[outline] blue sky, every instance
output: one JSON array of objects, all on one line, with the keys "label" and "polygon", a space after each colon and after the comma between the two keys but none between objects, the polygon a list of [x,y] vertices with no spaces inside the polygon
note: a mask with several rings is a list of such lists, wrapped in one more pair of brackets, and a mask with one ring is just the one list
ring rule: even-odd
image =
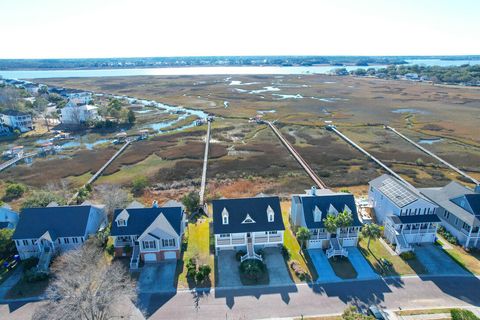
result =
[{"label": "blue sky", "polygon": [[0,0],[0,58],[53,58],[214,55],[411,55],[447,55],[480,54],[480,0],[405,0],[399,1],[383,0],[312,0],[278,1],[262,0],[223,1],[211,0],[74,0]]}]

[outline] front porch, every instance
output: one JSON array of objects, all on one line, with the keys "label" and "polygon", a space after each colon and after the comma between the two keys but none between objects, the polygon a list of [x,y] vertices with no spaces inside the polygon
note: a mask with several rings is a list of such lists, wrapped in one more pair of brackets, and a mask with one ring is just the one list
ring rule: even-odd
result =
[{"label": "front porch", "polygon": [[396,246],[395,251],[399,254],[413,250],[412,245],[424,243],[434,243],[436,238],[438,223],[434,222],[412,223],[395,223],[393,219],[387,219],[385,223],[384,235],[387,241]]}]

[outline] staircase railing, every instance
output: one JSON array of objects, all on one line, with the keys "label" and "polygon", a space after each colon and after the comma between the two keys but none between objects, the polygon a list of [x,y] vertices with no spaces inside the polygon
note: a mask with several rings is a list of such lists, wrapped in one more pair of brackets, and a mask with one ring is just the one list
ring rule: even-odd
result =
[{"label": "staircase railing", "polygon": [[137,245],[135,245],[133,249],[133,250],[130,263],[130,267],[133,271],[134,270],[138,269],[139,265],[139,259],[140,255],[139,246]]}]

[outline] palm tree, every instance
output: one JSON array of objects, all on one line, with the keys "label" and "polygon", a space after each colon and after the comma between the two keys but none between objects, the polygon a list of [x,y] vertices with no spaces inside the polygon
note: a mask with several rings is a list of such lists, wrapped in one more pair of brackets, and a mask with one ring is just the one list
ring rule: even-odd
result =
[{"label": "palm tree", "polygon": [[337,227],[340,228],[345,228],[351,226],[353,223],[353,217],[351,213],[346,210],[344,210],[344,211],[338,214],[336,218],[337,222]]},{"label": "palm tree", "polygon": [[300,252],[302,248],[304,248],[306,242],[310,239],[311,235],[310,231],[305,227],[300,227],[297,232],[296,235],[297,239],[300,243]]},{"label": "palm tree", "polygon": [[380,226],[376,224],[372,223],[373,224],[368,224],[364,225],[361,231],[362,236],[366,237],[368,238],[368,242],[367,247],[369,249],[371,239],[377,240],[376,239],[380,238],[383,227]]},{"label": "palm tree", "polygon": [[332,214],[328,214],[326,218],[323,221],[325,229],[331,234],[335,234],[338,228],[338,221],[336,216]]}]

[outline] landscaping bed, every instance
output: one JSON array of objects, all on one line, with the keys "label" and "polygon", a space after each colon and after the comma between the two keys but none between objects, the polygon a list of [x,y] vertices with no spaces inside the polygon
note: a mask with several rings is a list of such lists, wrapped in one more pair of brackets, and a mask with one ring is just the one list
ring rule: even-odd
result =
[{"label": "landscaping bed", "polygon": [[329,261],[329,262],[332,267],[333,270],[337,276],[343,279],[353,279],[357,278],[358,275],[356,271],[350,261],[347,257],[334,257],[327,260]]},{"label": "landscaping bed", "polygon": [[254,259],[249,259],[241,263],[239,267],[240,271],[240,280],[243,285],[269,285],[269,279],[268,270],[266,266],[262,261]]}]

